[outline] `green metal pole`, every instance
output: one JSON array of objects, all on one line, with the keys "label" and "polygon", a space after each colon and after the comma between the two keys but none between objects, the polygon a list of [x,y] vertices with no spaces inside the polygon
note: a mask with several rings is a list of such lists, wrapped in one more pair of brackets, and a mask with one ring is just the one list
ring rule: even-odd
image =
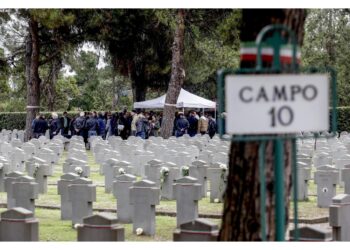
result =
[{"label": "green metal pole", "polygon": [[217,76],[217,80],[218,84],[217,89],[217,94],[220,98],[219,97],[218,108],[218,131],[221,138],[224,134],[224,120],[222,116],[222,114],[224,111],[225,100],[224,95],[224,84],[225,78],[224,80],[225,74],[223,70],[219,70]]},{"label": "green metal pole", "polygon": [[294,215],[294,241],[298,241],[299,239],[298,220],[298,187],[297,189],[298,183],[298,172],[296,158],[296,153],[297,149],[296,144],[296,139],[292,139],[292,170],[293,190],[293,195]]},{"label": "green metal pole", "polygon": [[261,227],[261,237],[262,241],[266,241],[266,187],[265,166],[265,153],[266,141],[262,141],[259,146],[259,168],[260,188],[260,209],[261,223],[260,221]]},{"label": "green metal pole", "polygon": [[284,241],[285,237],[285,214],[284,199],[285,201],[284,192],[284,147],[282,139],[277,139],[274,141],[275,151],[275,165],[274,163],[275,173],[275,205],[276,227],[276,241]]}]

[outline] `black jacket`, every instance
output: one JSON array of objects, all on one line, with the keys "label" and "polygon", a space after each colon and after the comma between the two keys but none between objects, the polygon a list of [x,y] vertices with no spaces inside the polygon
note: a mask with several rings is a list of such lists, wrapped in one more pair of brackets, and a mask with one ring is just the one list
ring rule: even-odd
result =
[{"label": "black jacket", "polygon": [[50,134],[55,135],[57,135],[59,132],[61,128],[61,124],[59,119],[57,118],[55,119],[53,119],[50,124]]},{"label": "black jacket", "polygon": [[33,131],[34,133],[38,133],[45,134],[48,128],[48,126],[47,122],[43,119],[40,119],[35,122]]}]

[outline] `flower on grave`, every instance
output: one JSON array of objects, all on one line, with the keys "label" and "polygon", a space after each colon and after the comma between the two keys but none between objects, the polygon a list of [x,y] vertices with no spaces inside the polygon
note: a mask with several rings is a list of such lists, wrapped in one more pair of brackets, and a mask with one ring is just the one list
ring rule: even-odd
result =
[{"label": "flower on grave", "polygon": [[169,174],[169,168],[167,167],[161,167],[160,172],[160,177],[161,185],[160,187],[162,190],[163,186],[165,179]]},{"label": "flower on grave", "polygon": [[220,170],[221,168],[222,172],[226,172],[227,170],[228,169],[226,164],[220,164]]},{"label": "flower on grave", "polygon": [[181,168],[181,172],[183,177],[188,176],[189,176],[189,167],[187,166],[182,166]]},{"label": "flower on grave", "polygon": [[126,173],[125,169],[123,168],[119,168],[118,172],[120,176],[121,175],[122,175]]},{"label": "flower on grave", "polygon": [[161,176],[165,177],[169,175],[169,168],[167,167],[161,167],[160,172]]},{"label": "flower on grave", "polygon": [[214,203],[220,203],[220,200],[217,198],[215,198],[214,201]]},{"label": "flower on grave", "polygon": [[80,167],[75,167],[74,171],[79,175],[81,176],[83,173],[83,169]]},{"label": "flower on grave", "polygon": [[136,235],[142,235],[143,231],[143,229],[141,228],[137,228],[136,231]]}]

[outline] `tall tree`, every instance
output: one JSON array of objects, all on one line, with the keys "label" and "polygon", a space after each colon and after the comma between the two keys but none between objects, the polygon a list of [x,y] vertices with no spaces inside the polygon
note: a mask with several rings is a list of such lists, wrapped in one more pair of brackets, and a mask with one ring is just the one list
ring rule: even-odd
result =
[{"label": "tall tree", "polygon": [[[260,187],[258,165],[258,154],[259,142],[232,142],[229,157],[229,171],[227,187],[224,196],[224,203],[222,224],[219,236],[219,240],[224,241],[255,241],[262,240],[260,218],[261,220],[260,207]],[[257,35],[262,28],[267,25],[276,23],[285,24],[296,32],[300,46],[303,39],[303,33],[306,10],[294,9],[283,10],[279,9],[267,10],[257,10],[245,9],[242,13],[241,41],[254,41]],[[266,158],[265,167],[266,183],[266,222],[267,226],[266,231],[266,236],[267,240],[275,240],[276,228],[275,219],[274,184],[273,157],[274,149],[272,141],[268,142],[264,153]],[[291,142],[286,140],[285,145],[284,171],[285,189],[285,200],[286,222],[288,222],[288,211],[290,199],[291,185]],[[243,62],[240,67],[253,67],[256,65],[248,64],[248,65]]]},{"label": "tall tree", "polygon": [[25,62],[26,70],[27,96],[27,106],[26,125],[25,129],[26,133],[25,141],[32,137],[32,132],[31,125],[36,115],[39,111],[40,105],[40,84],[41,80],[39,77],[39,61],[40,47],[39,38],[38,23],[33,16],[29,16],[29,33],[26,40],[26,64]]},{"label": "tall tree", "polygon": [[345,9],[311,9],[305,23],[305,33],[304,44],[302,50],[302,61],[304,66],[309,67],[320,67],[331,66],[336,70],[338,87],[337,92],[338,94],[339,106],[348,106],[350,99],[348,94],[350,90],[350,85],[348,84],[350,80],[350,73],[348,69],[350,66],[350,62],[349,60],[350,54],[348,42],[350,37],[350,28],[348,24],[350,21],[350,12]]},{"label": "tall tree", "polygon": [[172,48],[172,60],[171,77],[166,96],[164,110],[163,114],[162,127],[161,129],[163,138],[168,138],[171,136],[174,124],[175,113],[177,100],[181,90],[184,80],[185,76],[184,61],[184,50],[185,28],[185,21],[186,11],[180,8],[177,13],[177,24],[174,36],[174,40]]},{"label": "tall tree", "polygon": [[[75,16],[68,10],[67,12],[59,9],[34,9],[30,10],[24,10],[20,13],[27,18],[29,30],[26,40],[26,66],[27,102],[26,133],[26,140],[28,140],[32,135],[31,125],[36,113],[39,113],[40,103],[41,80],[39,76],[39,66],[43,65],[55,59],[56,63],[52,63],[54,71],[55,71],[50,81],[51,84],[56,82],[58,68],[59,64],[57,63],[60,59],[59,55],[62,47],[58,41],[57,36],[58,34],[61,36],[59,40],[72,43],[71,37],[70,26],[75,21]],[[49,93],[53,96],[54,87],[50,87]],[[54,49],[49,48],[54,44]],[[52,97],[50,103],[54,102]],[[42,55],[40,54],[43,52],[47,52]],[[55,31],[60,31],[59,34]]]}]

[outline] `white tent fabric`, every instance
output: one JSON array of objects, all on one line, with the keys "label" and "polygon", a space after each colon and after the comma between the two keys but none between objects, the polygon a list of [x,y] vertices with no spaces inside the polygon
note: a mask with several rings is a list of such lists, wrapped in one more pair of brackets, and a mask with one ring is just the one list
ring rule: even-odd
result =
[{"label": "white tent fabric", "polygon": [[[176,107],[179,108],[211,108],[215,109],[216,107],[216,103],[214,102],[193,94],[183,89],[181,89],[177,102]],[[164,108],[165,102],[166,94],[163,95],[157,98],[141,102],[135,102],[134,104],[134,108]]]}]

